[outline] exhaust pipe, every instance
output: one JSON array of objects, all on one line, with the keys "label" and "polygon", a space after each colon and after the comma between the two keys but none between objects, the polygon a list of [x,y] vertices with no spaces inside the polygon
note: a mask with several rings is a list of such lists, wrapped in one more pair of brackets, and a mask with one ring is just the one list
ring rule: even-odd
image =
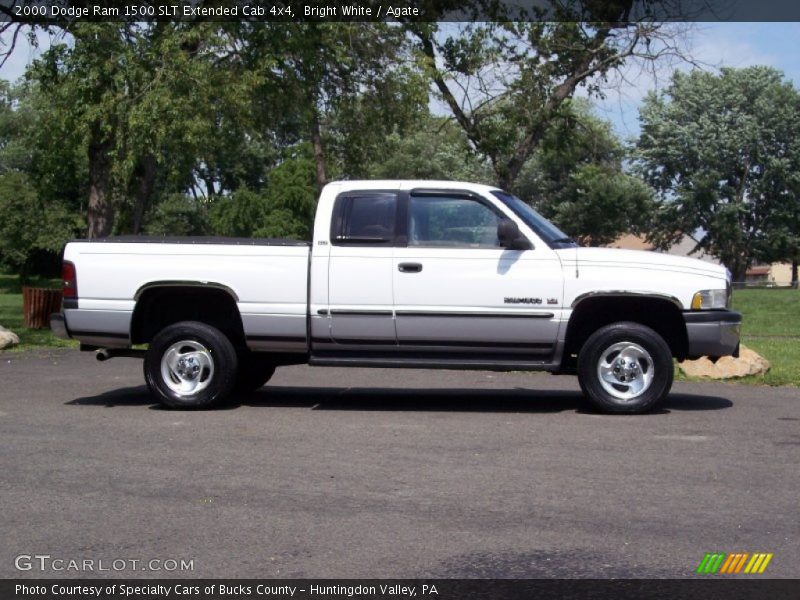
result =
[{"label": "exhaust pipe", "polygon": [[112,358],[121,357],[138,358],[143,359],[145,355],[145,350],[135,349],[102,348],[97,350],[96,359],[101,362],[104,362]]}]

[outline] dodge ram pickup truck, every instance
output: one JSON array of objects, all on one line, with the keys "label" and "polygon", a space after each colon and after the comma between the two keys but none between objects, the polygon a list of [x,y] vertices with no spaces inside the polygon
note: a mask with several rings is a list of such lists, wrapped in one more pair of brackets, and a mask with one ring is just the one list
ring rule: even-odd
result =
[{"label": "dodge ram pickup truck", "polygon": [[603,411],[631,413],[649,411],[668,395],[673,379],[673,359],[738,354],[741,314],[730,311],[731,281],[726,268],[698,260],[650,252],[580,247],[523,201],[493,186],[447,181],[348,181],[327,184],[319,198],[312,242],[252,239],[114,237],[70,242],[63,253],[63,311],[52,316],[51,327],[60,336],[79,340],[83,350],[96,350],[100,361],[116,356],[143,356],[146,384],[161,403],[174,408],[205,408],[238,391],[253,390],[266,383],[277,366],[304,363],[316,366],[399,367],[494,370],[540,370],[577,375],[585,396]]}]

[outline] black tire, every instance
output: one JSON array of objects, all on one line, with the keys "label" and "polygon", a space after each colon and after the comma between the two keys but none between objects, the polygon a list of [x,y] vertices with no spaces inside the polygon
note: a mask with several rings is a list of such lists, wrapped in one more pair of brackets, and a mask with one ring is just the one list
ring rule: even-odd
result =
[{"label": "black tire", "polygon": [[[185,321],[168,326],[156,335],[145,354],[144,367],[145,378],[149,388],[162,404],[171,408],[190,409],[208,408],[222,401],[232,390],[236,381],[238,360],[234,347],[229,339],[217,329],[201,322]],[[185,361],[176,367],[175,358]],[[186,388],[182,392],[178,388],[182,385]],[[170,358],[165,355],[173,350]]]},{"label": "black tire", "polygon": [[[578,378],[582,391],[594,405],[604,412],[635,414],[651,411],[666,398],[672,386],[674,370],[671,350],[661,336],[650,328],[634,322],[619,322],[600,328],[590,336],[581,349],[578,356]],[[601,377],[601,371],[605,371],[608,380]]]},{"label": "black tire", "polygon": [[236,393],[250,393],[260,388],[267,383],[274,373],[276,368],[269,356],[248,351],[244,351],[239,354],[239,363],[237,379],[234,389]]}]

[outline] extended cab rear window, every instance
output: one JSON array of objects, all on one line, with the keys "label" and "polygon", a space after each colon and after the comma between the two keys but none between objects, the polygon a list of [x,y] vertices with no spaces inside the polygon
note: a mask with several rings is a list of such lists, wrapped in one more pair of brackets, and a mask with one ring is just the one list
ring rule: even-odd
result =
[{"label": "extended cab rear window", "polygon": [[366,245],[375,246],[392,245],[395,241],[398,203],[397,194],[388,192],[355,192],[341,195],[337,198],[334,207],[332,223],[331,240],[334,245]]}]

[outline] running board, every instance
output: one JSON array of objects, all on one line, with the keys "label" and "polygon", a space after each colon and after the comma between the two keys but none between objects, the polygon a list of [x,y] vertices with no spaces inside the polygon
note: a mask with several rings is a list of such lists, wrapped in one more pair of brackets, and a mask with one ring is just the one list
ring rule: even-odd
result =
[{"label": "running board", "polygon": [[435,357],[394,357],[384,356],[376,357],[354,356],[342,356],[341,355],[310,355],[309,364],[313,366],[348,367],[407,368],[431,369],[470,370],[515,371],[544,371],[555,370],[558,366],[549,361],[511,360],[499,360],[482,358],[456,357],[451,358]]}]

